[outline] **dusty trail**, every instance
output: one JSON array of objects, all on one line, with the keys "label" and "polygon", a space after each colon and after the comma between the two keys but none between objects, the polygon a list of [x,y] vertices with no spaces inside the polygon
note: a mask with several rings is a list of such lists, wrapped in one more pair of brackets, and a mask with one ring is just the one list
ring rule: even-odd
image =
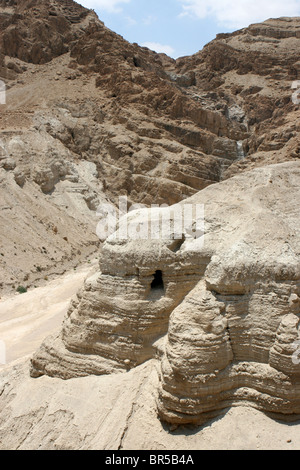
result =
[{"label": "dusty trail", "polygon": [[39,346],[45,337],[59,329],[69,304],[71,298],[82,285],[84,279],[97,268],[97,261],[96,259],[89,263],[85,264],[78,268],[54,280],[48,282],[46,286],[39,287],[26,293],[4,298],[0,302],[0,341],[4,343],[6,351],[6,362],[7,364],[34,352]]}]

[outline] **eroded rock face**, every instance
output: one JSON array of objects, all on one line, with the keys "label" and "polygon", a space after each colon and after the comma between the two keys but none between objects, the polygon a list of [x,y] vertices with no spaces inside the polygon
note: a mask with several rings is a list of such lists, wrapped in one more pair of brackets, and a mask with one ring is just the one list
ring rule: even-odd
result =
[{"label": "eroded rock face", "polygon": [[[70,0],[0,0],[0,78],[6,85],[6,105],[0,105],[0,180],[6,183],[0,189],[3,219],[0,230],[3,247],[0,258],[0,293],[11,293],[28,278],[25,287],[30,288],[37,283],[37,267],[42,267],[44,277],[56,274],[58,262],[62,271],[65,260],[72,267],[83,260],[84,254],[79,245],[85,243],[74,228],[78,219],[89,219],[83,233],[92,241],[87,254],[94,252],[95,208],[104,198],[117,205],[119,196],[126,194],[130,203],[157,204],[176,204],[210,185],[249,169],[300,158],[299,134],[300,108],[292,102],[292,85],[299,77],[299,18],[284,18],[272,20],[226,35],[220,35],[197,54],[176,60],[129,42],[106,27],[94,12]],[[59,247],[57,233],[47,229],[48,225],[60,228],[59,218],[67,220],[68,234],[63,231]],[[12,209],[9,201],[17,199],[21,201],[20,211],[27,216],[20,229],[16,203]],[[86,169],[91,165],[95,168],[92,187],[85,179]],[[27,239],[19,234],[29,226],[34,227],[30,236],[30,254]],[[32,194],[41,203],[37,210],[37,221],[32,206]],[[52,254],[45,257],[43,246]],[[67,236],[70,246],[64,241]]]},{"label": "eroded rock face", "polygon": [[[101,273],[87,280],[84,287],[71,304],[59,338],[49,338],[32,360],[32,376],[44,373],[65,378],[88,375],[89,373],[102,374],[129,369],[153,357],[155,353],[154,342],[167,333],[170,314],[202,276],[205,268],[205,264],[197,263],[189,258],[173,252],[172,242],[165,246],[159,242],[119,242],[111,240],[104,245],[100,262]],[[163,277],[159,280],[159,273],[163,273]]]},{"label": "eroded rock face", "polygon": [[70,44],[79,37],[82,32],[79,26],[84,27],[86,18],[96,18],[96,14],[89,10],[74,2],[65,2],[63,3],[51,0],[34,0],[30,3],[25,0],[19,0],[11,1],[1,0],[0,5],[0,15],[1,35],[0,39],[1,51],[4,54],[11,57],[16,57],[23,61],[38,64],[42,64],[51,61],[53,58],[65,53],[69,50]]},{"label": "eroded rock face", "polygon": [[[71,304],[60,335],[56,338],[48,338],[31,360],[31,376],[46,374],[64,379],[92,374],[103,374],[125,371],[153,357],[157,357],[160,374],[157,402],[160,418],[171,423],[200,423],[219,410],[239,403],[248,404],[259,409],[284,414],[300,413],[300,366],[295,358],[295,345],[300,338],[300,234],[299,230],[300,168],[299,163],[286,163],[255,170],[207,188],[189,199],[170,208],[173,221],[178,215],[177,210],[189,204],[205,206],[205,235],[195,239],[188,236],[197,220],[192,220],[181,240],[165,239],[168,223],[163,223],[162,240],[117,240],[114,234],[106,240],[101,254],[100,273],[86,281],[85,285]],[[151,216],[157,219],[164,209],[147,209],[133,212],[126,221],[141,224]]]}]

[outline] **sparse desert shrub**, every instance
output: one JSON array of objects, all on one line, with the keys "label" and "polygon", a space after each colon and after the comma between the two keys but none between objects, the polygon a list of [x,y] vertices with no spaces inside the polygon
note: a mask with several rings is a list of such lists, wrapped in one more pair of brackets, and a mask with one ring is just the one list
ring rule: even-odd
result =
[{"label": "sparse desert shrub", "polygon": [[17,292],[21,294],[25,293],[27,292],[27,288],[23,286],[18,286],[17,288]]}]

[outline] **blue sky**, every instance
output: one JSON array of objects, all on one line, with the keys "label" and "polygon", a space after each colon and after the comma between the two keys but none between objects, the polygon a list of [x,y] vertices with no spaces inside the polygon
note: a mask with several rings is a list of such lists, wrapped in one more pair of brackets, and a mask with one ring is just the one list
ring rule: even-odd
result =
[{"label": "blue sky", "polygon": [[262,0],[258,1],[250,0],[76,0],[87,8],[93,8],[105,25],[131,42],[135,42],[142,46],[146,46],[158,52],[164,52],[175,58],[196,53],[219,33],[233,31],[248,26],[249,24],[283,16],[300,16],[300,0]]}]

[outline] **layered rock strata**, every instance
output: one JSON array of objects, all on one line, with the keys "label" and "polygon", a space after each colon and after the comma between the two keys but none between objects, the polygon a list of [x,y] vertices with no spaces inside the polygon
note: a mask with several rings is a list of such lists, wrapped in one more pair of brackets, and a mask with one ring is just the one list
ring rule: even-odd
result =
[{"label": "layered rock strata", "polygon": [[[88,281],[71,304],[59,338],[48,338],[31,360],[31,376],[36,377],[43,374],[65,378],[125,371],[153,357],[157,357],[160,379],[157,400],[159,416],[169,423],[200,423],[220,410],[233,405],[248,404],[262,410],[283,414],[300,414],[300,368],[295,352],[300,336],[300,262],[299,201],[300,165],[293,162],[257,169],[205,189],[194,196],[170,209],[171,227],[163,209],[147,209],[134,211],[126,219],[127,226],[139,232],[143,226],[153,235],[150,221],[162,219],[160,239],[137,240],[117,238],[118,231],[107,239],[101,252],[100,273]],[[196,211],[184,228],[182,236],[178,237],[178,215],[188,207],[204,207],[204,236],[201,230],[201,214]]]},{"label": "layered rock strata", "polygon": [[[4,242],[0,257],[0,292],[10,293],[21,285],[29,289],[47,277],[59,274],[66,266],[73,267],[95,251],[95,214],[98,204],[108,199],[117,205],[119,194],[127,195],[130,204],[174,204],[221,180],[252,168],[299,158],[299,106],[293,102],[293,83],[299,79],[299,18],[282,18],[267,21],[227,35],[219,35],[194,56],[174,59],[129,42],[107,28],[94,12],[70,0],[0,0],[0,79],[6,85],[6,105],[0,104],[0,199],[4,201],[1,211],[0,238]],[[34,228],[29,250],[26,237],[17,236],[29,226]],[[74,220],[80,220],[87,241],[77,236]],[[32,211],[32,194],[40,203],[36,211]],[[68,220],[69,234],[61,226],[61,219]],[[6,202],[17,198],[20,207]],[[81,251],[81,244],[89,245]]]}]

